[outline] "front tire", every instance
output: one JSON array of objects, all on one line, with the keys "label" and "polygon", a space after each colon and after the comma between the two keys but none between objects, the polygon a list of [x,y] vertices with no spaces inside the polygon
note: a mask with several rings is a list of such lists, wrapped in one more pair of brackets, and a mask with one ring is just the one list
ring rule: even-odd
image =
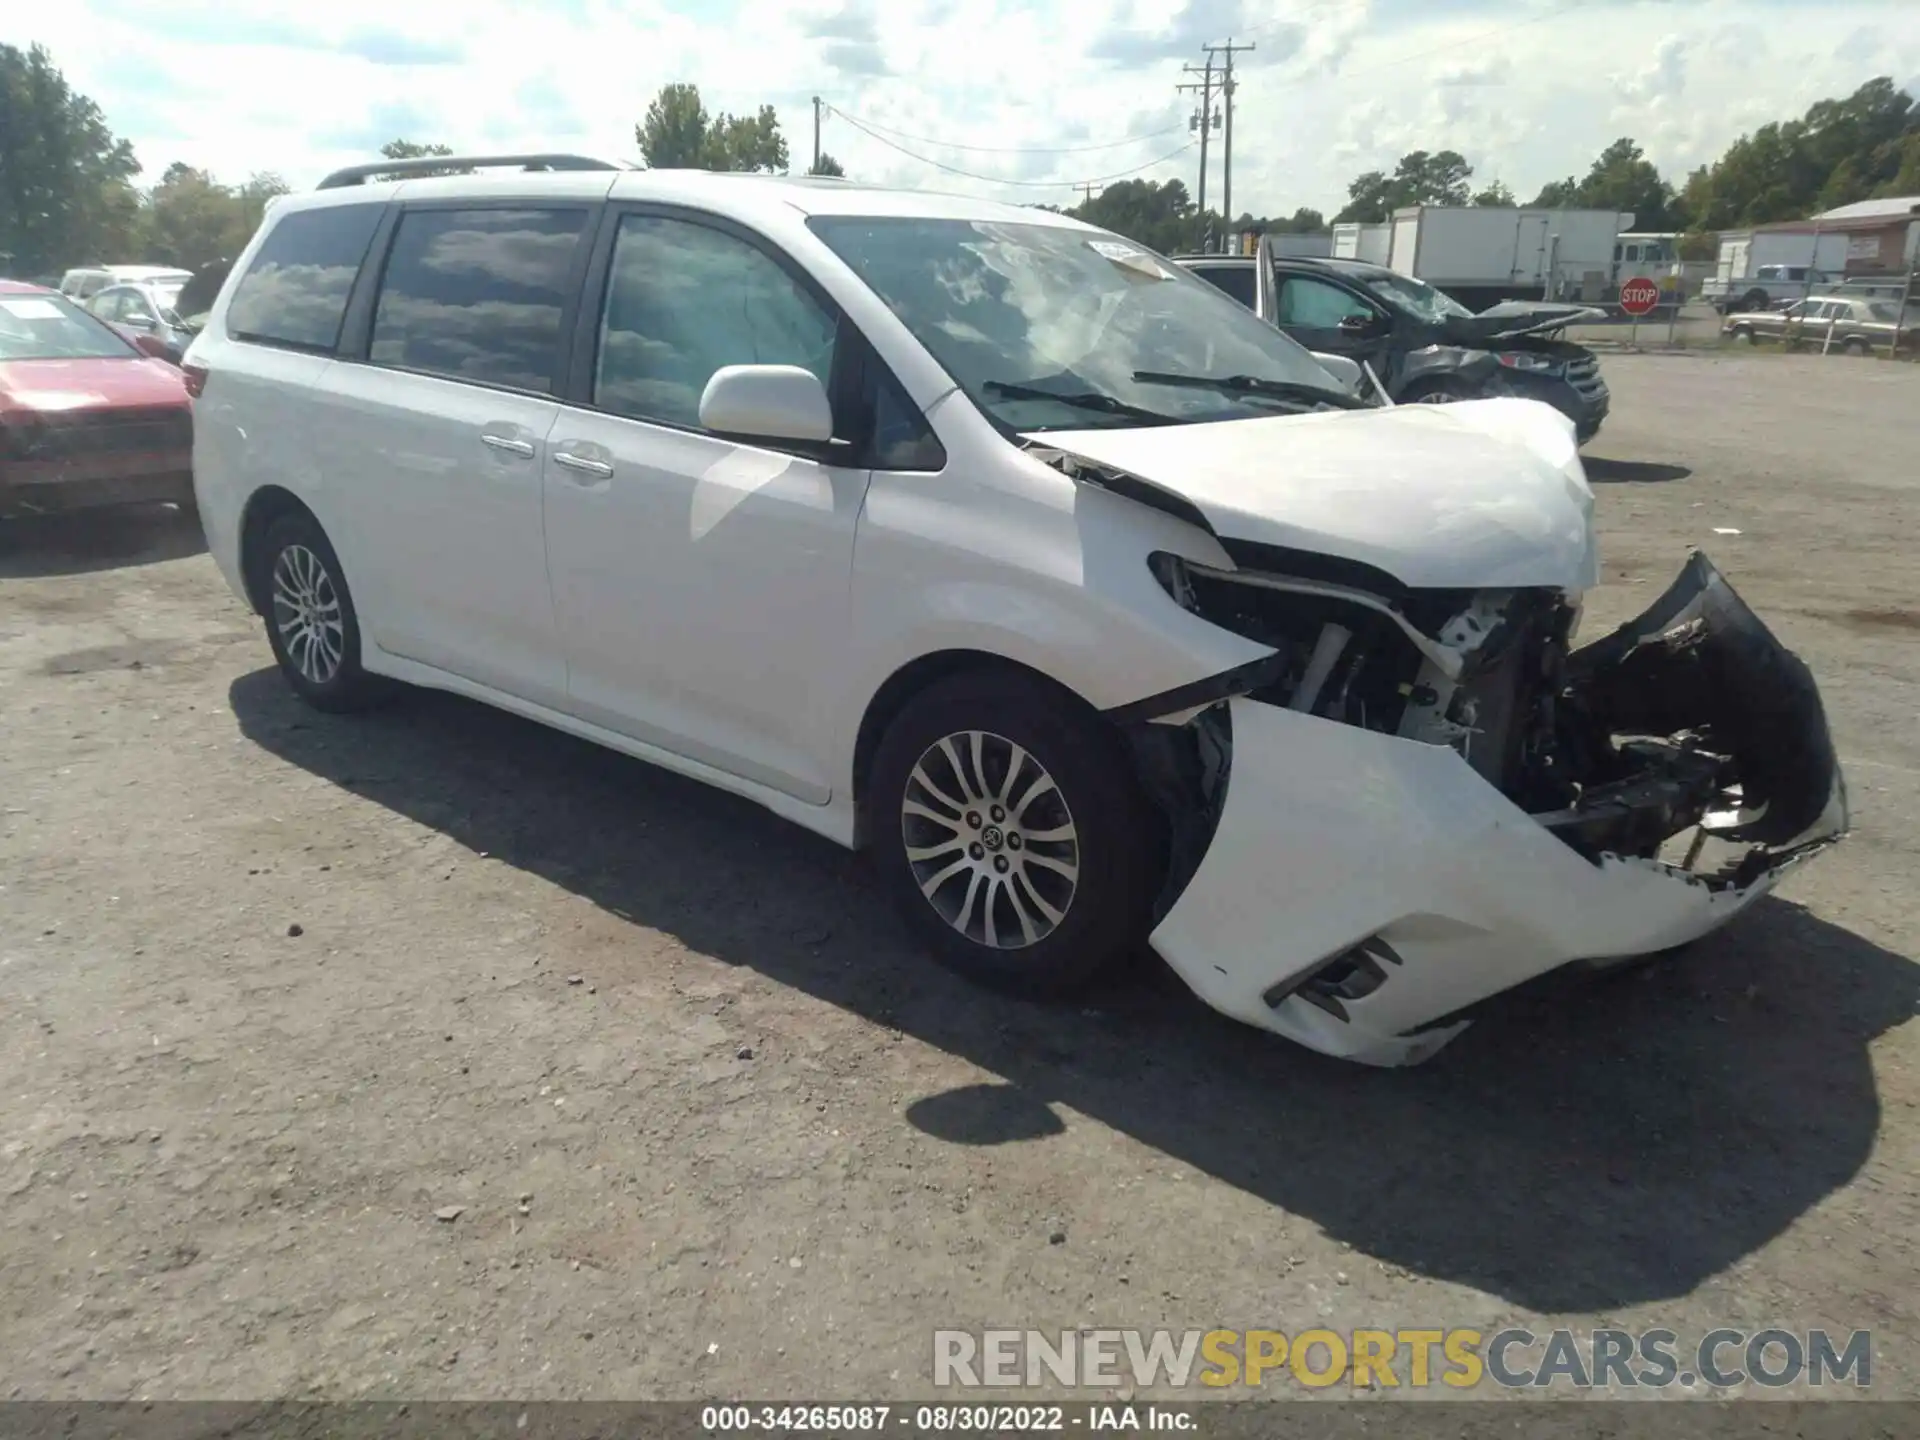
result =
[{"label": "front tire", "polygon": [[259,560],[268,640],[285,679],[300,698],[318,710],[340,714],[366,708],[386,697],[387,687],[362,669],[360,633],[353,601],[337,556],[320,524],[305,512],[289,512],[274,520],[267,530]]},{"label": "front tire", "polygon": [[1432,380],[1418,383],[1404,392],[1398,404],[1413,404],[1438,405],[1460,403],[1476,398],[1457,382],[1448,380]]},{"label": "front tire", "polygon": [[978,984],[1033,1000],[1053,998],[1080,989],[1139,946],[1149,930],[1155,865],[1148,808],[1118,736],[1091,714],[1038,680],[1011,673],[973,672],[935,683],[909,703],[889,728],[874,759],[867,802],[880,874],[906,922],[941,964]]}]

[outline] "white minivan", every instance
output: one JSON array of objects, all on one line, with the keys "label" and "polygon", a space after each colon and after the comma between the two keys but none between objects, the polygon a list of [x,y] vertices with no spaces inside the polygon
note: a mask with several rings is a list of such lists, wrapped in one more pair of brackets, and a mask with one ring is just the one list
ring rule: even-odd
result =
[{"label": "white minivan", "polygon": [[627,169],[576,157],[462,157],[460,176],[409,179],[395,161],[354,168],[278,205],[235,265],[184,367],[196,399],[195,482],[209,544],[230,585],[257,612],[290,687],[324,711],[366,706],[404,682],[466,694],[730,790],[843,844],[865,848],[933,955],[975,979],[1030,997],[1078,988],[1146,943],[1218,1010],[1329,1053],[1383,1066],[1418,1062],[1460,1031],[1477,1003],[1551,970],[1599,966],[1676,947],[1724,923],[1847,829],[1846,794],[1814,682],[1699,555],[1642,619],[1581,649],[1572,644],[1584,593],[1598,581],[1591,499],[1569,421],[1533,400],[1370,409],[1336,386],[1297,344],[1200,279],[1124,238],[1045,211],[824,180]]}]

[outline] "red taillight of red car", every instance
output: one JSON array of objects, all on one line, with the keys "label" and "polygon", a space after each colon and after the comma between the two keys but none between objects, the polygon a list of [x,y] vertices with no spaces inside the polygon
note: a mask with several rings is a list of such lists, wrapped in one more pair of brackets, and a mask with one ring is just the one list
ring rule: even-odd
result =
[{"label": "red taillight of red car", "polygon": [[205,365],[194,363],[183,363],[181,367],[187,391],[191,397],[199,398],[203,392],[209,373],[208,369]]}]

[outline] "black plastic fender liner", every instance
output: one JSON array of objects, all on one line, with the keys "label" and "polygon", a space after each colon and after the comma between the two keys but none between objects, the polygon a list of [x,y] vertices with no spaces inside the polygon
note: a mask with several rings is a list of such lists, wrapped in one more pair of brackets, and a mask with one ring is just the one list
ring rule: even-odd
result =
[{"label": "black plastic fender liner", "polygon": [[1823,816],[1839,784],[1839,768],[1819,690],[1808,667],[1774,637],[1704,554],[1695,550],[1670,587],[1640,616],[1567,657],[1567,686],[1598,722],[1617,735],[1668,736],[1691,730],[1710,732],[1715,747],[1732,758],[1742,787],[1743,809],[1762,812],[1724,837],[1762,845],[1782,845],[1802,835]]},{"label": "black plastic fender liner", "polygon": [[1109,721],[1123,725],[1151,721],[1247,694],[1274,682],[1284,674],[1287,656],[1276,652],[1229,670],[1102,711]]}]

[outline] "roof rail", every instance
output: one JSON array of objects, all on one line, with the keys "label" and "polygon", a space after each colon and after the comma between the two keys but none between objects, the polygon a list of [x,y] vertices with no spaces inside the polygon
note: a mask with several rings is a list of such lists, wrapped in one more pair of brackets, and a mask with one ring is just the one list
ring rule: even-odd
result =
[{"label": "roof rail", "polygon": [[535,153],[514,155],[452,155],[383,160],[345,167],[326,176],[316,188],[321,189],[341,188],[362,184],[372,177],[400,177],[426,175],[448,170],[469,170],[481,168],[518,168],[528,171],[614,171],[624,167],[605,160],[564,153]]}]

